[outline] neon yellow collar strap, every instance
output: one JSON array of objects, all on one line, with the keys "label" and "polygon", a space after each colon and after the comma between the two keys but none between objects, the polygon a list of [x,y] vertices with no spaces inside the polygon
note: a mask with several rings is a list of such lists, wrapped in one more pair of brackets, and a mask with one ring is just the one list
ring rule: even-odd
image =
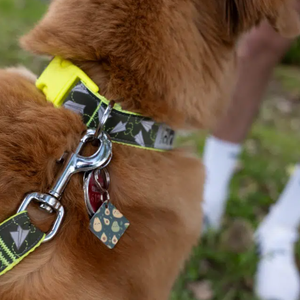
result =
[{"label": "neon yellow collar strap", "polygon": [[[99,94],[99,88],[82,70],[68,61],[64,60],[59,57],[55,57],[37,80],[36,85],[45,95],[48,101],[50,101],[57,107],[63,106],[80,114],[88,128],[97,128],[103,114],[109,103],[105,97]],[[138,114],[122,110],[121,106],[116,104],[106,124],[104,129],[109,135],[113,142],[145,149],[160,151],[169,150],[173,148],[173,144],[175,133],[171,128],[166,125],[161,123],[157,123],[151,119]]]}]

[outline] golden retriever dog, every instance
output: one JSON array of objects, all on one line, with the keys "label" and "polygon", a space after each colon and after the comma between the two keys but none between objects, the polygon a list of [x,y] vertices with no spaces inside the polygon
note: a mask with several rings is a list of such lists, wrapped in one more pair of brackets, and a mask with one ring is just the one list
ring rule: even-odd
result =
[{"label": "golden retriever dog", "polygon": [[[28,35],[22,38],[21,43],[25,49],[40,55],[59,56],[69,60],[82,69],[99,87],[102,95],[109,99],[117,99],[124,109],[150,117],[156,121],[163,122],[176,129],[201,129],[211,127],[224,110],[234,81],[235,59],[234,49],[240,35],[263,20],[267,20],[282,34],[292,37],[299,33],[299,20],[292,4],[286,0],[53,0],[46,15]],[[42,245],[11,270],[0,277],[0,300],[167,300],[173,285],[201,232],[201,202],[204,177],[204,169],[199,160],[189,153],[179,149],[163,152],[156,152],[114,143],[112,160],[108,167],[111,178],[110,200],[124,214],[131,224],[115,249],[109,250],[89,229],[89,219],[84,202],[82,174],[73,176],[61,200],[66,210],[64,222],[57,236],[51,241]],[[80,116],[64,108],[55,108],[35,86],[32,76],[23,70],[9,69],[0,72],[0,223],[15,214],[24,196],[31,192],[47,192],[60,168],[57,162],[64,152],[74,151],[85,129]],[[33,204],[29,214],[34,224],[44,232],[48,231],[55,217],[39,210]]]}]

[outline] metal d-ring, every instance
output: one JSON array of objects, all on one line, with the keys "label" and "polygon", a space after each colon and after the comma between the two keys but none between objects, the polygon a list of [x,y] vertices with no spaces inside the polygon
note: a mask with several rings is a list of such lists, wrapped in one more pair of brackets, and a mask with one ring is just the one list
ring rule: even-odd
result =
[{"label": "metal d-ring", "polygon": [[102,117],[101,120],[100,120],[94,136],[95,138],[99,138],[103,131],[104,126],[112,111],[115,104],[115,101],[111,100],[113,101],[110,101],[105,111],[104,112]]},{"label": "metal d-ring", "polygon": [[[110,182],[110,177],[109,173],[106,168],[101,168],[103,169],[98,169],[94,170],[93,174],[94,176],[95,181],[99,189],[103,192],[107,192],[109,188]],[[103,171],[104,175],[105,187],[102,187],[100,182],[99,177],[100,176],[102,171]]]},{"label": "metal d-ring", "polygon": [[47,234],[44,240],[43,239],[43,243],[50,241],[57,233],[62,223],[64,216],[65,212],[64,208],[61,204],[56,198],[52,196],[47,194],[37,193],[31,193],[25,197],[21,205],[18,210],[18,214],[19,213],[28,209],[27,208],[32,201],[37,202],[46,206],[49,207],[55,211],[57,216],[52,228]]}]

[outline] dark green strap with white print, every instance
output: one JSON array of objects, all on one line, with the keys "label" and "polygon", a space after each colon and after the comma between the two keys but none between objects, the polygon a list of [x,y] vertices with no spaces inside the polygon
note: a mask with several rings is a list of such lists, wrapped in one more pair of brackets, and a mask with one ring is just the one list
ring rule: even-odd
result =
[{"label": "dark green strap with white print", "polygon": [[42,232],[32,224],[29,217],[27,212],[23,211],[15,215],[3,222],[0,226],[0,275],[4,274],[15,266],[19,263],[29,254],[42,244],[46,234]]},{"label": "dark green strap with white print", "polygon": [[[175,136],[175,132],[168,126],[161,123],[157,123],[151,119],[137,114],[124,112],[124,111],[113,109],[105,125],[105,130],[109,135],[112,141],[114,142],[146,149],[155,150],[172,150]],[[88,128],[97,128],[98,125],[104,112],[107,107],[107,104],[90,91],[81,81],[68,93],[63,105],[67,108],[81,115]]]}]

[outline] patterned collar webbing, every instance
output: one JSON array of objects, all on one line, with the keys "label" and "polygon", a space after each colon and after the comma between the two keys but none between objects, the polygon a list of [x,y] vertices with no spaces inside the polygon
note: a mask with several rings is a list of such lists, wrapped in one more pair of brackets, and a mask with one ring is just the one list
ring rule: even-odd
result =
[{"label": "patterned collar webbing", "polygon": [[[114,109],[111,114],[105,125],[105,130],[109,135],[113,142],[145,149],[156,150],[161,151],[173,149],[173,144],[175,133],[171,128],[164,124],[154,122],[152,119],[135,114],[127,113]],[[81,115],[88,128],[96,128],[103,113],[107,107],[107,104],[95,95],[80,81],[68,94],[64,101],[63,106]]]},{"label": "patterned collar webbing", "polygon": [[41,245],[46,235],[42,232],[32,224],[28,215],[26,211],[22,212],[17,214],[8,219],[1,224],[0,225],[0,275],[4,274],[15,266],[21,261],[29,254]]}]

